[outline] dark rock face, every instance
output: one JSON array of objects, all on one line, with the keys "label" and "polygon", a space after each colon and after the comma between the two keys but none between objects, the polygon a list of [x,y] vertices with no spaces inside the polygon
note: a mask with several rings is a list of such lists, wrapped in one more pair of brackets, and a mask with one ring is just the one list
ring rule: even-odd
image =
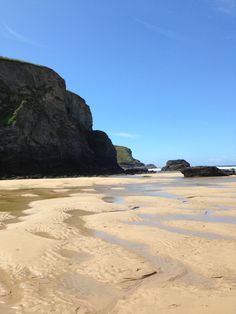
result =
[{"label": "dark rock face", "polygon": [[117,146],[116,144],[115,148],[117,153],[117,159],[118,163],[122,168],[126,170],[126,169],[141,168],[145,168],[146,170],[145,164],[144,164],[138,160],[133,158],[132,152],[131,149],[128,148],[123,146]]},{"label": "dark rock face", "polygon": [[66,94],[66,108],[68,115],[69,119],[71,120],[73,124],[77,125],[79,128],[83,128],[85,130],[92,131],[92,123],[93,125],[92,116],[89,106],[86,104],[84,99],[77,95],[71,92],[67,91]]},{"label": "dark rock face", "polygon": [[92,130],[92,117],[89,107],[82,98],[75,94],[67,91],[64,80],[55,72],[48,68],[27,63],[0,58],[0,177],[43,175],[97,174],[102,173],[116,173],[122,171],[116,161],[116,152],[111,142],[105,133]]},{"label": "dark rock face", "polygon": [[190,167],[186,168],[181,171],[184,175],[186,177],[202,177],[219,176],[226,176],[235,174],[235,171],[233,170],[223,170],[216,167],[206,166],[198,166],[196,167]]},{"label": "dark rock face", "polygon": [[116,169],[120,172],[121,169],[117,167],[117,159],[116,150],[111,141],[107,135],[107,134],[101,131],[94,131],[90,133],[89,138],[89,143],[90,145],[93,149],[95,156],[95,161],[99,168],[103,171],[107,173],[111,172],[110,171],[107,166],[108,164],[111,170]]},{"label": "dark rock face", "polygon": [[223,169],[225,170],[220,169],[227,175],[235,175],[236,173],[235,169]]},{"label": "dark rock face", "polygon": [[165,171],[180,171],[186,168],[186,167],[190,167],[190,164],[186,161],[182,159],[177,159],[179,160],[170,160],[165,164],[167,165],[160,170]]}]

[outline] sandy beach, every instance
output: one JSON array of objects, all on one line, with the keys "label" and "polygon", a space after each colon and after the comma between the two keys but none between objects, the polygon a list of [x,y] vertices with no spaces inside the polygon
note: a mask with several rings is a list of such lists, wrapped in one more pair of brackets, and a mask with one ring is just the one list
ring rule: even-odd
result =
[{"label": "sandy beach", "polygon": [[178,173],[160,173],[148,175],[50,179],[12,180],[0,181],[0,313],[6,314],[11,313],[140,313],[182,314],[217,313],[236,314],[236,177],[185,179]]}]

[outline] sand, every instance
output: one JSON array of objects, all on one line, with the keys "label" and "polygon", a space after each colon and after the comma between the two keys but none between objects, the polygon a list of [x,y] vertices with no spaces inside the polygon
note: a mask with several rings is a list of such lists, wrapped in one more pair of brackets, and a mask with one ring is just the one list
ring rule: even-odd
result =
[{"label": "sand", "polygon": [[221,178],[185,179],[178,173],[164,173],[145,176],[121,176],[82,178],[45,179],[0,181],[0,313],[149,313],[186,314],[193,313],[236,314],[236,177]]}]

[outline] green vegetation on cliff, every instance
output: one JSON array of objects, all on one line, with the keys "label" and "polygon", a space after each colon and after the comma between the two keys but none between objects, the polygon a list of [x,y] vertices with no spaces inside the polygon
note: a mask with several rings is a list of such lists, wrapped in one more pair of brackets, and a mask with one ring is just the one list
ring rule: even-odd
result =
[{"label": "green vegetation on cliff", "polygon": [[22,60],[11,58],[6,57],[2,56],[0,56],[0,60],[12,62],[16,62],[24,64],[27,64],[35,66],[44,68],[46,66],[36,64]]},{"label": "green vegetation on cliff", "polygon": [[122,146],[115,146],[117,153],[117,160],[119,164],[126,163],[131,163],[135,160],[134,159],[132,156],[132,152],[129,148]]},{"label": "green vegetation on cliff", "polygon": [[145,165],[138,160],[133,158],[132,153],[132,152],[129,148],[122,146],[115,146],[115,147],[117,154],[117,160],[119,165],[123,168],[135,168],[144,167]]}]

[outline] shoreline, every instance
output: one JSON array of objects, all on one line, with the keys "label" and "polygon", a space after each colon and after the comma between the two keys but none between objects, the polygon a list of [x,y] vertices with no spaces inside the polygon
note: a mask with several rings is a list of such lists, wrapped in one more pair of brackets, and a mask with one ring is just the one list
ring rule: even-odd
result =
[{"label": "shoreline", "polygon": [[[219,179],[192,179],[199,182],[189,186],[175,173],[126,177],[107,177],[18,180],[0,181],[1,209],[4,204],[4,197],[9,200],[17,194],[22,209],[16,218],[13,213],[0,211],[0,220],[4,228],[0,230],[0,271],[4,273],[4,280],[0,280],[0,311],[7,313],[118,313],[153,313],[153,308],[161,313],[223,313],[235,313],[236,303],[236,254],[235,250],[236,236],[235,225],[226,223],[228,218],[236,219],[235,189],[236,185],[235,176]],[[204,235],[219,234],[219,239],[211,239]],[[217,221],[211,221],[211,217],[218,217]],[[205,213],[209,207],[212,211]]]}]

